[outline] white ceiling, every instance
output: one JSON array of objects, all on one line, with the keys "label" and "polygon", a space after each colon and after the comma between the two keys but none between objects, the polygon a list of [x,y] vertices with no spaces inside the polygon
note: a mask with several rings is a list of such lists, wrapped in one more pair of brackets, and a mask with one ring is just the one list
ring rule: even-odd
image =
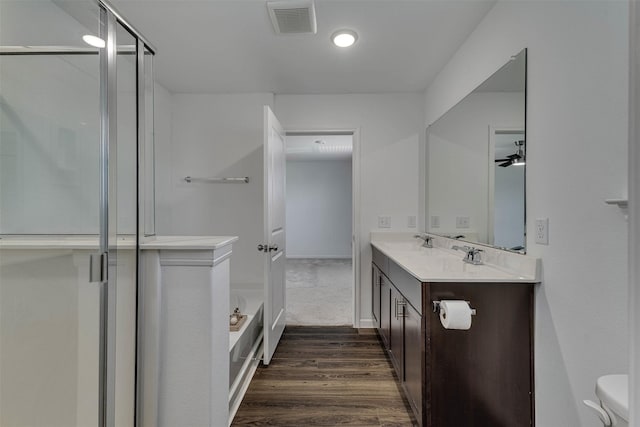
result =
[{"label": "white ceiling", "polygon": [[[203,93],[269,92],[279,94],[414,92],[424,90],[493,5],[494,0],[315,0],[318,34],[276,35],[269,19],[265,0],[112,0],[115,6],[157,49],[155,63],[157,80],[172,92]],[[338,49],[330,43],[329,37],[336,29],[349,28],[358,32],[359,40],[351,49]]]},{"label": "white ceiling", "polygon": [[286,156],[287,160],[342,160],[351,159],[352,155],[353,135],[286,135]]}]

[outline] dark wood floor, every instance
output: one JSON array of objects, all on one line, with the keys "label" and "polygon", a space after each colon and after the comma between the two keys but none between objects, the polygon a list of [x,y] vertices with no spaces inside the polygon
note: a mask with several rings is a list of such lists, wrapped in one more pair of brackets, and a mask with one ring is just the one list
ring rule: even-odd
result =
[{"label": "dark wood floor", "polygon": [[415,421],[404,398],[391,364],[382,348],[374,330],[359,330],[348,327],[292,327],[288,326],[269,366],[259,366],[233,422],[233,426],[388,426],[414,426]]}]

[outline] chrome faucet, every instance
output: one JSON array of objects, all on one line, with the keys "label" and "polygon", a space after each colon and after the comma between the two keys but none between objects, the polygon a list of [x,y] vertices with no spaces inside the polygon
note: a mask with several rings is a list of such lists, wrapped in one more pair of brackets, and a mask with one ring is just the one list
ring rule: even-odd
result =
[{"label": "chrome faucet", "polygon": [[460,250],[466,253],[463,259],[464,262],[475,265],[479,265],[483,264],[481,256],[482,249],[475,248],[470,246],[463,246],[453,245],[451,248],[455,250]]},{"label": "chrome faucet", "polygon": [[433,248],[433,238],[425,233],[422,233],[414,235],[414,238],[419,238],[424,240],[422,247],[429,248]]}]

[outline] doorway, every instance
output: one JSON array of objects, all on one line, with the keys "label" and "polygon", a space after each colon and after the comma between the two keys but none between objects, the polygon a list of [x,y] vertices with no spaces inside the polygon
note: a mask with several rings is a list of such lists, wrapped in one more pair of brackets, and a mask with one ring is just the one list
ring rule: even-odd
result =
[{"label": "doorway", "polygon": [[491,126],[489,130],[489,147],[488,206],[488,242],[492,245],[524,253],[526,249],[526,223],[525,192],[526,150],[525,131],[520,127],[502,127],[498,128]]},{"label": "doorway", "polygon": [[353,325],[354,313],[353,293],[354,285],[354,253],[353,249],[354,223],[353,152],[354,132],[288,132],[286,138],[286,220],[287,224],[286,265],[287,325],[316,325],[320,326]]}]

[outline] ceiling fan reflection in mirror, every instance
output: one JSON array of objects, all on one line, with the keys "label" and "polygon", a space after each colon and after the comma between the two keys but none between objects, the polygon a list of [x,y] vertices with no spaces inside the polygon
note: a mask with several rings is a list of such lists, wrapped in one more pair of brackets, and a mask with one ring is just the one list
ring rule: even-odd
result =
[{"label": "ceiling fan reflection in mirror", "polygon": [[525,142],[524,140],[519,140],[514,142],[515,146],[516,144],[517,149],[516,153],[506,156],[506,158],[496,159],[495,158],[495,162],[500,164],[497,166],[504,167],[508,167],[512,165],[518,166],[525,165],[525,156],[524,152]]}]

